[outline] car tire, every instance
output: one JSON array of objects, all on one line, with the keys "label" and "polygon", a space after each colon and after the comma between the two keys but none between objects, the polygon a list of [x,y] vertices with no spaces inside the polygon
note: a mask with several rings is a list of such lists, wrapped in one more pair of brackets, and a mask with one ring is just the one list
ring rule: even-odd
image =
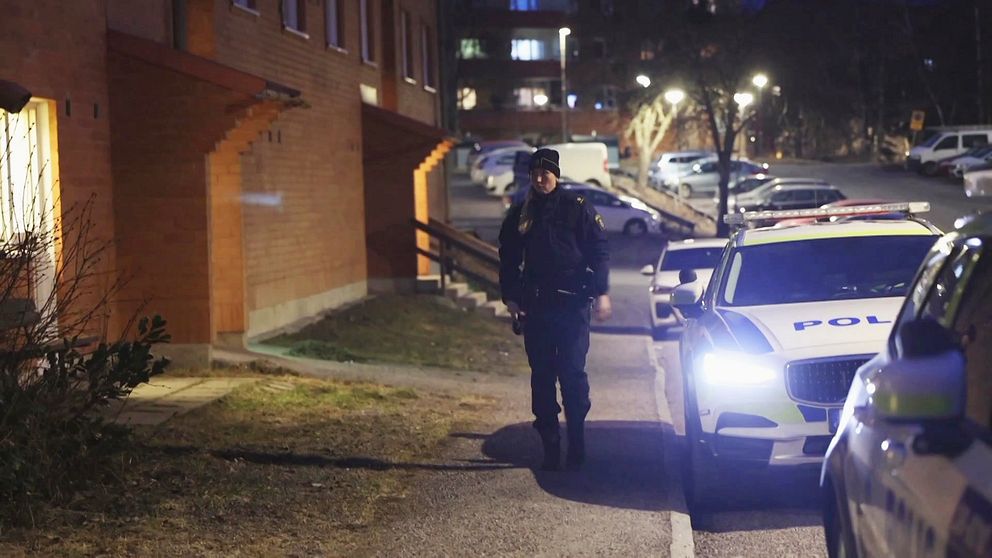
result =
[{"label": "car tire", "polygon": [[683,370],[683,401],[686,441],[682,479],[684,493],[688,509],[695,522],[701,521],[699,516],[715,508],[720,476],[719,465],[716,458],[701,443],[701,427],[691,374]]},{"label": "car tire", "polygon": [[648,232],[647,223],[640,219],[631,219],[624,225],[623,232],[626,236],[638,237],[642,236]]},{"label": "car tire", "polygon": [[653,340],[658,341],[663,341],[665,338],[668,331],[668,326],[652,326],[652,336]]},{"label": "car tire", "polygon": [[930,161],[931,162],[924,163],[921,168],[921,173],[926,176],[934,176],[938,173],[939,168],[936,162]]},{"label": "car tire", "polygon": [[681,184],[678,188],[678,195],[683,198],[691,198],[693,191],[691,185],[687,184]]},{"label": "car tire", "polygon": [[829,558],[857,558],[858,554],[849,519],[845,521],[843,514],[847,514],[846,501],[835,489],[829,478],[824,488],[824,532]]}]

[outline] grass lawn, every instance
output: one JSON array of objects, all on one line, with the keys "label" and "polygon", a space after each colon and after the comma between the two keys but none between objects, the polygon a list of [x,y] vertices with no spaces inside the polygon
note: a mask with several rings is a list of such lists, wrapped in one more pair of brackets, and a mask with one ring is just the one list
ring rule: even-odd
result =
[{"label": "grass lawn", "polygon": [[268,340],[267,344],[290,348],[290,355],[329,360],[364,362],[402,363],[465,370],[480,370],[512,374],[529,372],[522,337],[514,336],[506,322],[459,309],[448,301],[434,296],[418,295],[414,296],[378,296],[333,314],[295,333]]},{"label": "grass lawn", "polygon": [[153,555],[263,556],[274,555],[345,555],[393,502],[401,500],[419,464],[430,457],[453,428],[473,423],[490,404],[487,400],[427,394],[406,389],[287,376],[273,376],[237,389],[227,397],[156,427],[135,429],[136,448],[122,456],[115,468],[120,481],[92,486],[63,507],[36,510],[37,528],[0,531],[0,556]]}]

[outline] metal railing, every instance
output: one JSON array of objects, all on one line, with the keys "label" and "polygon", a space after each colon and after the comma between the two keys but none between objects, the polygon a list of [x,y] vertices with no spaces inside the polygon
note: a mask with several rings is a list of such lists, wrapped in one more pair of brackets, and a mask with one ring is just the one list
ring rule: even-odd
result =
[{"label": "metal railing", "polygon": [[441,274],[441,284],[442,292],[446,287],[446,279],[449,274],[456,272],[497,292],[499,291],[499,256],[497,248],[467,233],[444,223],[431,219],[426,223],[413,219],[413,225],[417,230],[427,233],[434,241],[438,251],[426,250],[418,246],[417,253],[439,263]]}]

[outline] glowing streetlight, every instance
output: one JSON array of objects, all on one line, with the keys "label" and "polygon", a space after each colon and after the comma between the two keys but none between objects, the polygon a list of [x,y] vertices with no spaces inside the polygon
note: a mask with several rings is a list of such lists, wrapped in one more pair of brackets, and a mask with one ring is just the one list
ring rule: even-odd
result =
[{"label": "glowing streetlight", "polygon": [[739,107],[742,112],[746,107],[754,102],[754,98],[753,94],[746,92],[742,92],[740,93],[736,93],[733,98],[735,102]]},{"label": "glowing streetlight", "polygon": [[566,74],[566,37],[572,33],[569,27],[561,27],[559,31],[560,63],[561,101],[561,126],[562,142],[568,142],[567,123],[567,108],[566,101],[567,97]]},{"label": "glowing streetlight", "polygon": [[768,83],[768,78],[764,73],[759,73],[754,75],[752,79],[752,84],[759,89],[759,91],[763,89]]},{"label": "glowing streetlight", "polygon": [[541,94],[536,94],[533,98],[533,103],[539,107],[543,107],[548,103],[549,99],[547,95]]},{"label": "glowing streetlight", "polygon": [[685,97],[685,92],[680,89],[670,89],[664,92],[664,99],[669,103],[673,105],[673,108],[683,101]]},{"label": "glowing streetlight", "polygon": [[[757,157],[760,153],[762,148],[763,130],[763,120],[762,116],[763,108],[763,90],[769,81],[768,77],[762,73],[756,73],[752,79],[752,84],[757,88],[758,96],[756,125],[757,129],[757,139],[755,143],[754,153]],[[774,95],[774,87],[773,92]]]},{"label": "glowing streetlight", "polygon": [[649,77],[645,75],[641,74],[641,75],[636,76],[635,81],[640,85],[645,88],[650,87],[651,81]]}]

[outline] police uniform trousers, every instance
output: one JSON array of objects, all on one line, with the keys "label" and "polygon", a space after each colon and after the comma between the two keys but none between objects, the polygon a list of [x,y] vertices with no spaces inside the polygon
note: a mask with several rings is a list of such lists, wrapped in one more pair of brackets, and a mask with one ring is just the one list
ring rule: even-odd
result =
[{"label": "police uniform trousers", "polygon": [[582,424],[590,408],[589,387],[585,366],[590,340],[590,304],[585,298],[562,296],[529,305],[524,332],[525,347],[531,369],[532,411],[535,416],[534,426],[539,432],[558,428],[561,408],[558,404],[556,382],[560,383],[566,418],[569,422]]}]

